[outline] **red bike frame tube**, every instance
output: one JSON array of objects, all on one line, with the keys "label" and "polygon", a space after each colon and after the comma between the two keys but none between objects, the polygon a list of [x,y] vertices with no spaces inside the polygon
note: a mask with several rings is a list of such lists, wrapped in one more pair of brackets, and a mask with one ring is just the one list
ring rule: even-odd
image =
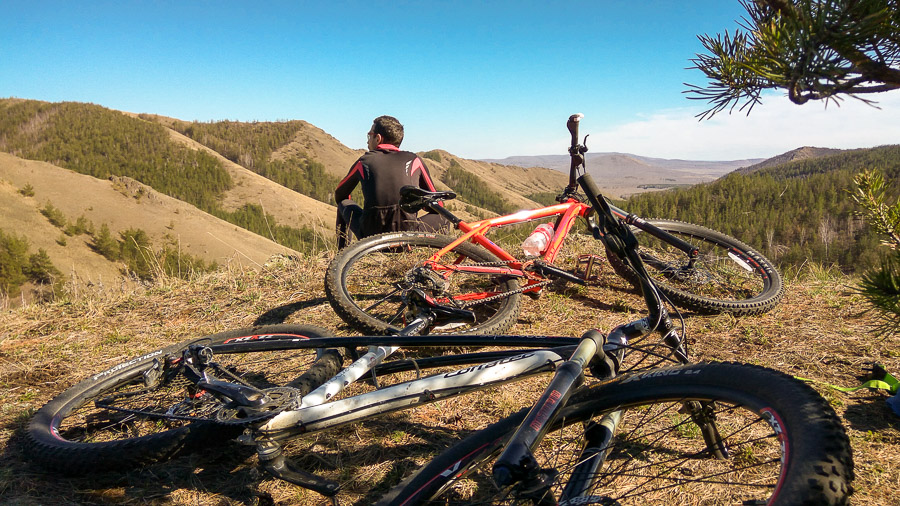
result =
[{"label": "red bike frame tube", "polygon": [[[550,263],[554,261],[576,218],[584,215],[591,210],[590,205],[574,200],[568,202],[531,210],[526,210],[511,214],[474,222],[459,222],[458,227],[464,234],[431,256],[426,263],[436,270],[456,270],[463,272],[509,275],[520,277],[529,277],[521,269],[522,263],[484,235],[493,227],[523,223],[549,217],[558,216],[554,234],[542,258]],[[456,268],[440,260],[460,244],[469,240],[483,247],[502,260],[509,263],[503,267],[479,266],[466,266]],[[466,299],[475,299],[491,295],[489,294],[467,294]],[[539,282],[532,279],[528,284],[533,284]]]}]

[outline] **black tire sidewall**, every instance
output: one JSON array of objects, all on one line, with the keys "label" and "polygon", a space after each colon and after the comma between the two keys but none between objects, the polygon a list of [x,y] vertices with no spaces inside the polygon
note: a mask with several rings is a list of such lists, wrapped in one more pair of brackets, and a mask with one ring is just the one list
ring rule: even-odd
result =
[{"label": "black tire sidewall", "polygon": [[[364,333],[382,334],[394,329],[387,323],[370,316],[355,304],[347,291],[345,278],[347,271],[356,260],[374,250],[380,250],[391,245],[409,244],[442,248],[457,239],[453,237],[425,232],[402,232],[381,234],[364,239],[340,251],[330,263],[326,273],[325,282],[326,296],[337,314],[347,323]],[[473,327],[457,333],[461,335],[472,334],[482,335],[505,332],[514,324],[520,310],[521,294],[515,293],[505,298],[499,310],[487,320]],[[480,262],[494,262],[500,260],[484,248],[468,242],[463,242],[454,250]],[[513,279],[506,281],[508,289],[518,288],[518,282]]]},{"label": "black tire sidewall", "polygon": [[[765,274],[763,290],[757,295],[745,300],[724,300],[712,299],[689,292],[663,282],[657,282],[658,288],[680,306],[705,314],[731,313],[737,315],[751,315],[764,313],[770,310],[776,305],[783,295],[783,283],[779,272],[765,256],[741,241],[725,234],[702,226],[676,220],[648,219],[644,221],[665,231],[690,234],[735,249],[758,265]],[[636,283],[636,274],[617,257],[608,252],[607,256],[615,272],[632,283]],[[644,232],[632,226],[639,243]]]},{"label": "black tire sidewall", "polygon": [[[576,393],[559,416],[575,424],[591,414],[629,404],[660,399],[679,400],[690,394],[703,398],[719,397],[730,402],[739,402],[759,413],[763,410],[775,413],[783,435],[787,458],[782,474],[783,479],[774,505],[810,504],[844,504],[850,492],[849,482],[853,479],[852,455],[847,437],[835,413],[820,396],[807,386],[781,373],[755,366],[713,363],[666,368],[624,376],[606,384],[591,387]],[[456,472],[461,461],[468,463],[483,458],[509,438],[529,411],[525,409],[472,435],[436,458],[419,473],[406,479],[378,504],[415,504],[432,496]],[[830,471],[823,474],[823,466]]]},{"label": "black tire sidewall", "polygon": [[155,360],[179,353],[190,345],[201,344],[215,345],[231,339],[252,335],[275,333],[290,333],[313,337],[326,337],[334,334],[318,326],[282,324],[238,329],[189,340],[141,355],[93,375],[70,387],[39,409],[26,428],[30,457],[44,466],[67,474],[128,468],[167,459],[179,452],[201,442],[211,439],[231,439],[240,433],[212,423],[197,422],[158,433],[134,438],[109,442],[84,443],[65,440],[56,434],[56,427],[69,412],[96,394],[141,374],[154,364]]}]

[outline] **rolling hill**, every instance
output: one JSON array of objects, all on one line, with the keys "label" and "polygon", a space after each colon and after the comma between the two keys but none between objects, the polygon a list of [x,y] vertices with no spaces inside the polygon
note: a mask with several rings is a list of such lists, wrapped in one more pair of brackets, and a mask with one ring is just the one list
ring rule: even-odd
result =
[{"label": "rolling hill", "polygon": [[[146,232],[154,246],[177,243],[179,251],[221,265],[240,259],[257,264],[275,252],[316,251],[333,243],[334,207],[330,201],[332,188],[362,152],[347,148],[327,133],[304,121],[273,123],[191,123],[158,115],[125,113],[90,104],[66,102],[54,103],[16,99],[1,99],[0,108],[0,177],[3,187],[0,197],[4,210],[0,230],[27,239],[33,251],[43,249],[65,277],[91,283],[98,279],[119,278],[123,265],[108,261],[91,248],[97,237],[91,235],[105,223],[114,237],[131,228]],[[560,189],[565,183],[565,176],[547,169],[512,167],[463,159],[441,151],[432,151],[427,161],[440,189],[451,188],[442,181],[449,170],[469,176],[489,203],[500,202],[513,208],[528,208],[538,205],[523,195]],[[71,221],[81,219],[94,225],[92,234],[66,237],[64,231],[50,224],[41,211],[49,203]],[[483,217],[492,213],[460,193],[462,198],[449,206],[465,218]],[[300,185],[313,196],[291,189],[292,182]],[[22,194],[27,186],[34,196]]]},{"label": "rolling hill", "polygon": [[794,269],[810,262],[836,266],[848,272],[862,270],[879,262],[885,249],[880,247],[880,238],[864,224],[847,191],[853,191],[853,176],[860,171],[876,169],[884,173],[894,199],[900,194],[900,144],[873,148],[841,151],[823,156],[803,158],[785,163],[764,167],[747,174],[735,172],[713,182],[670,191],[637,195],[630,198],[626,209],[641,216],[672,218],[699,224],[724,232],[752,245],[785,269]]},{"label": "rolling hill", "polygon": [[[51,224],[40,212],[48,203],[61,211],[68,221],[73,222],[82,217],[96,230],[105,224],[114,232],[136,227],[145,231],[156,246],[172,240],[185,253],[224,265],[234,264],[252,266],[260,265],[273,255],[291,253],[288,249],[270,240],[201,211],[194,206],[160,193],[128,177],[114,176],[104,180],[81,174],[43,162],[26,160],[0,152],[0,197],[4,211],[0,215],[0,229],[26,237],[33,247],[45,249],[55,265],[67,276],[95,284],[100,282],[114,284],[121,278],[120,267],[109,261],[90,247],[91,237],[84,235],[67,236],[61,229]],[[31,196],[24,195],[19,191],[26,187],[31,187]]]},{"label": "rolling hill", "polygon": [[[725,161],[699,161],[653,158],[624,153],[590,153],[586,154],[586,168],[608,196],[616,198],[625,198],[630,195],[645,192],[649,190],[691,185],[712,181],[738,168],[758,163],[761,159],[752,159]],[[568,175],[570,160],[568,155],[548,155],[546,156],[520,156],[491,160],[486,160],[494,163],[520,165],[526,167],[546,167]]]},{"label": "rolling hill", "polygon": [[[261,264],[272,253],[316,252],[333,244],[334,207],[330,190],[362,152],[348,148],[327,133],[305,121],[196,123],[150,114],[123,113],[92,104],[0,99],[0,153],[0,196],[4,209],[0,230],[26,237],[34,249],[44,249],[61,272],[86,280],[115,277],[123,266],[104,261],[91,247],[94,236],[67,237],[40,212],[50,202],[70,220],[85,219],[97,227],[106,223],[114,236],[132,228],[145,231],[155,246],[178,243],[179,251],[219,264],[237,261]],[[700,223],[739,237],[774,258],[791,263],[806,258],[843,259],[870,249],[873,238],[864,234],[842,201],[850,173],[886,156],[871,151],[841,152],[819,148],[802,148],[768,160],[708,162],[660,159],[620,153],[588,153],[587,167],[609,197],[633,196],[627,208],[643,216],[662,216]],[[568,156],[509,157],[502,160],[468,160],[438,149],[422,153],[439,189],[454,189],[460,197],[448,207],[467,220],[536,206],[567,184]],[[697,185],[672,191],[646,192],[685,185]],[[22,193],[27,185],[35,194],[30,198]],[[831,243],[857,246],[835,247]],[[825,232],[828,244],[819,237]]]}]

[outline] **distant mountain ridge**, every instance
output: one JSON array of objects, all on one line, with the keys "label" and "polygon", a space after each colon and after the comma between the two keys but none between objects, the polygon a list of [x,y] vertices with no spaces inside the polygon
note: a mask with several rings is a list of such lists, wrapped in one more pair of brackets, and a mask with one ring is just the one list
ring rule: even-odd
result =
[{"label": "distant mountain ridge", "polygon": [[768,165],[763,163],[750,172],[736,171],[712,182],[666,192],[645,193],[634,197],[627,202],[627,210],[641,216],[657,216],[694,223],[731,235],[750,245],[784,268],[798,269],[810,265],[835,266],[847,272],[858,271],[879,264],[882,256],[888,249],[880,245],[881,239],[858,215],[861,209],[849,198],[855,187],[853,178],[864,170],[877,170],[884,174],[888,203],[900,195],[900,144],[849,150],[819,150],[802,148],[786,154],[781,159],[795,157],[792,161]]},{"label": "distant mountain ridge", "polygon": [[840,149],[824,148],[805,146],[787,152],[764,160],[755,164],[737,169],[736,173],[748,174],[765,168],[784,164],[789,162],[817,158],[834,154],[844,151]]},{"label": "distant mountain ridge", "polygon": [[[651,189],[690,185],[712,181],[739,168],[759,163],[764,159],[749,159],[718,161],[699,161],[655,158],[625,153],[607,152],[603,153],[586,153],[586,169],[609,195],[622,198]],[[483,161],[527,167],[544,167],[568,174],[570,162],[569,155],[546,155],[542,156],[516,156],[499,159],[488,159]]]}]

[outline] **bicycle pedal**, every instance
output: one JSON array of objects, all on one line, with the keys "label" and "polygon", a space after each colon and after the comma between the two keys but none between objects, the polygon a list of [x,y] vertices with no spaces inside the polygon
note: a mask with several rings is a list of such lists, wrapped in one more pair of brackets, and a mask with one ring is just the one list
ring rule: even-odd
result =
[{"label": "bicycle pedal", "polygon": [[602,270],[602,263],[605,259],[599,255],[591,254],[578,255],[576,262],[575,274],[587,283],[595,283],[599,281],[599,275]]}]

